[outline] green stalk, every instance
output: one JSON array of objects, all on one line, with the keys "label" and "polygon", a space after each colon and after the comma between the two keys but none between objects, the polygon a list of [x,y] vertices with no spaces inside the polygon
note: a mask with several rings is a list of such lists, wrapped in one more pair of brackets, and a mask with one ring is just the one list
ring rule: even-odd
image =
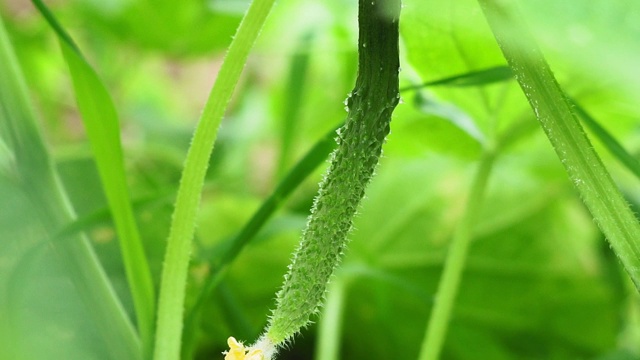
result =
[{"label": "green stalk", "polygon": [[274,0],[254,0],[250,6],[242,21],[230,46],[202,114],[188,152],[177,196],[164,262],[158,308],[158,319],[155,343],[154,359],[179,359],[183,322],[183,313],[188,266],[197,211],[208,163],[223,115],[248,56],[250,50],[272,7]]},{"label": "green stalk", "polygon": [[316,351],[315,360],[336,360],[340,358],[340,341],[342,333],[342,321],[346,298],[345,294],[349,283],[349,279],[340,279],[331,284],[327,297],[322,317],[318,326],[318,343],[316,347]]},{"label": "green stalk", "polygon": [[285,92],[286,96],[285,104],[283,108],[282,123],[281,143],[277,174],[279,179],[284,174],[289,164],[291,156],[291,150],[295,142],[296,124],[298,122],[299,114],[304,104],[304,96],[306,93],[308,72],[310,55],[309,48],[313,38],[313,32],[307,32],[302,36],[292,57],[291,63],[289,67],[289,74]]},{"label": "green stalk", "polygon": [[483,156],[473,182],[467,202],[464,213],[456,229],[448,251],[446,262],[439,283],[431,315],[429,319],[427,330],[418,359],[423,360],[435,360],[439,358],[458,291],[466,261],[469,245],[473,237],[473,229],[482,206],[485,192],[494,162],[495,156],[494,152],[486,151]]},{"label": "green stalk", "polygon": [[399,100],[398,77],[399,68],[398,45],[398,21],[400,10],[400,0],[359,0],[359,68],[355,87],[347,100],[348,114],[345,124],[338,132],[338,148],[332,155],[331,164],[322,183],[300,243],[295,253],[283,285],[277,296],[277,306],[273,313],[266,331],[254,348],[262,351],[266,358],[271,358],[276,347],[291,339],[301,328],[307,325],[323,299],[328,281],[342,256],[352,224],[353,217],[377,165],[384,141],[389,132],[392,113]]},{"label": "green stalk", "polygon": [[636,218],[594,149],[572,111],[570,102],[563,93],[535,40],[528,30],[523,17],[510,0],[479,0],[489,24],[505,57],[545,132],[580,196],[639,291],[640,287],[640,224]]}]

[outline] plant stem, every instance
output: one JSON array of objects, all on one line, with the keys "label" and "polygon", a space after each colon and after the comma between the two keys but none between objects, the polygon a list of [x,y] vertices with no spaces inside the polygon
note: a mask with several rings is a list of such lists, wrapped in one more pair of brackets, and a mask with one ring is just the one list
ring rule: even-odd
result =
[{"label": "plant stem", "polygon": [[418,359],[423,360],[435,360],[439,358],[448,327],[453,306],[454,306],[466,261],[468,250],[473,234],[473,230],[483,203],[484,196],[488,181],[495,159],[495,153],[491,150],[486,150],[482,157],[471,187],[464,212],[452,239],[443,271],[439,283],[425,338]]},{"label": "plant stem", "polygon": [[624,266],[636,287],[640,292],[640,224],[636,218],[594,149],[572,111],[570,103],[562,91],[535,40],[526,27],[524,18],[510,0],[479,0],[485,15],[506,59],[552,145],[583,201]]},{"label": "plant stem", "polygon": [[307,81],[310,55],[309,48],[313,38],[313,32],[306,32],[301,38],[292,57],[289,72],[285,94],[285,104],[283,108],[282,121],[281,144],[279,158],[277,175],[279,179],[282,176],[289,165],[291,154],[291,150],[293,146],[296,133],[296,123],[298,122],[299,114],[304,104],[304,100],[308,83]]},{"label": "plant stem", "polygon": [[341,333],[342,335],[342,321],[345,304],[345,294],[350,280],[343,278],[332,283],[329,290],[326,301],[323,314],[318,327],[318,343],[316,347],[316,360],[339,360]]},{"label": "plant stem", "polygon": [[274,0],[255,0],[251,4],[240,25],[226,55],[202,114],[188,152],[177,196],[164,262],[158,308],[158,319],[155,343],[154,359],[159,360],[179,359],[183,322],[183,313],[188,267],[197,211],[199,206],[201,193],[209,160],[217,134],[218,128],[249,53],[272,7]]}]

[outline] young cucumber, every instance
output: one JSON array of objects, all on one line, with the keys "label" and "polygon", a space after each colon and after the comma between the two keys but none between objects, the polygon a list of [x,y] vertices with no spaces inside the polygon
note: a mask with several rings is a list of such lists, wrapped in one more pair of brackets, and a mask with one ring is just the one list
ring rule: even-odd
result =
[{"label": "young cucumber", "polygon": [[338,147],[332,155],[330,166],[321,184],[300,243],[295,252],[283,285],[277,296],[277,306],[272,315],[265,333],[255,345],[246,349],[234,339],[230,338],[231,351],[227,354],[228,360],[271,358],[275,353],[276,348],[292,338],[301,328],[307,325],[323,299],[329,279],[340,260],[347,241],[353,218],[380,157],[383,143],[390,130],[391,115],[399,101],[398,78],[399,68],[398,45],[398,21],[400,10],[400,0],[359,0],[359,57],[358,74],[355,87],[346,101],[348,115],[345,124],[338,132]]}]

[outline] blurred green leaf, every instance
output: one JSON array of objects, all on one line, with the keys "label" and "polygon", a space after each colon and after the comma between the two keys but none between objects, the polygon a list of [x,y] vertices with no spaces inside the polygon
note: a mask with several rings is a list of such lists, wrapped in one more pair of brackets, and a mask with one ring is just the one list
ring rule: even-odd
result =
[{"label": "blurred green leaf", "polygon": [[[69,237],[65,242],[51,242],[49,236],[75,217],[63,190],[39,131],[22,73],[2,23],[0,21],[0,68],[5,77],[0,83],[0,133],[9,150],[5,159],[10,168],[9,173],[0,175],[0,197],[6,210],[0,213],[0,237],[3,243],[0,277],[1,294],[7,295],[0,297],[0,312],[7,321],[1,326],[0,333],[10,334],[8,347],[2,346],[2,357],[33,359],[54,354],[61,356],[101,356],[105,358],[137,358],[139,346],[136,334],[86,238],[82,236]],[[51,304],[62,307],[55,311],[47,308],[37,300],[58,299]],[[36,254],[42,267],[25,266]],[[55,282],[62,286],[44,287],[43,283]],[[68,307],[66,303],[83,305]],[[68,287],[68,280],[72,281],[73,287]],[[52,329],[45,331],[34,331],[34,329]],[[60,314],[64,320],[53,315]],[[94,328],[98,335],[93,334]]]},{"label": "blurred green leaf", "polygon": [[487,139],[477,126],[474,120],[463,110],[453,104],[441,101],[430,93],[421,90],[440,86],[445,87],[471,87],[487,85],[512,79],[512,72],[508,67],[500,66],[491,68],[459,74],[415,85],[406,86],[401,89],[402,92],[417,90],[413,98],[413,106],[428,116],[416,121],[408,121],[412,124],[407,126],[407,120],[402,124],[396,124],[402,127],[406,126],[410,127],[410,132],[415,134],[418,141],[426,147],[444,153],[453,154],[464,157],[474,157],[479,154],[482,147],[486,146]]},{"label": "blurred green leaf", "polygon": [[172,2],[150,2],[142,0],[107,2],[86,0],[75,2],[85,11],[87,19],[97,30],[101,30],[104,36],[115,37],[120,42],[132,44],[139,48],[151,51],[158,51],[180,57],[191,57],[227,48],[241,19],[249,5],[249,1],[241,0],[215,0],[211,1],[195,0],[182,1],[179,6]]},{"label": "blurred green leaf", "polygon": [[[406,156],[420,157],[430,152],[453,155],[467,159],[476,158],[481,152],[484,140],[484,135],[476,131],[475,123],[462,110],[451,104],[443,103],[435,99],[426,100],[424,94],[419,93],[414,96],[415,100],[408,104],[400,104],[395,112],[396,121],[392,122],[392,130],[385,148],[385,153]],[[457,125],[469,126],[465,129]]]},{"label": "blurred green leaf", "polygon": [[[427,116],[418,116],[414,110],[401,107],[397,110],[396,117],[403,118],[403,122],[394,122],[394,130],[402,132],[404,137],[415,136],[414,142],[392,143],[386,149],[393,151],[397,149],[405,154],[414,153],[421,154],[416,148],[430,149],[442,153],[456,155],[465,158],[475,158],[480,154],[480,150],[487,144],[487,139],[477,126],[474,120],[463,110],[452,103],[444,102],[423,89],[434,87],[471,87],[487,85],[512,79],[512,72],[508,67],[500,66],[481,70],[469,72],[434,80],[417,85],[404,86],[401,91],[406,92],[416,90],[412,103],[416,109]],[[514,136],[513,139],[517,139],[521,136]]]},{"label": "blurred green leaf", "polygon": [[481,81],[488,85],[476,88],[460,87],[438,87],[431,90],[441,101],[453,104],[467,114],[486,138],[492,139],[498,131],[505,128],[527,105],[514,82],[499,82],[491,85],[492,81],[505,79],[509,74],[505,69],[505,61],[475,1],[469,0],[450,2],[428,2],[416,0],[404,1],[403,17],[401,23],[401,34],[407,46],[407,55],[409,62],[424,82],[430,83],[435,79],[455,76],[455,74],[480,73],[484,70],[493,68],[494,72],[485,73]]},{"label": "blurred green leaf", "polygon": [[[640,56],[640,29],[637,24],[640,23],[640,5],[637,1],[621,0],[599,0],[588,2],[573,0],[560,2],[551,0],[542,0],[534,2],[521,2],[522,11],[540,45],[563,86],[569,93],[576,94],[574,90],[578,88],[589,93],[606,93],[615,94],[615,100],[606,102],[610,111],[625,105],[635,104],[640,90],[640,72],[635,64]],[[632,111],[636,117],[640,114],[636,106],[625,106],[627,111]]]},{"label": "blurred green leaf", "polygon": [[[556,184],[524,175],[512,179],[522,164],[499,164],[478,225],[486,230],[473,243],[450,333],[443,358],[475,359],[480,358],[569,358],[583,354],[598,354],[614,345],[619,318],[615,314],[623,295],[614,292],[603,275],[595,248],[595,229],[588,216],[572,198],[554,196],[560,186],[566,193],[571,185],[566,181]],[[387,159],[372,184],[356,226],[347,263],[365,262],[384,272],[398,276],[423,289],[425,296],[389,287],[363,279],[352,283],[345,311],[349,315],[344,330],[350,357],[358,358],[371,351],[382,358],[391,358],[397,349],[405,349],[407,356],[417,353],[421,338],[421,332],[399,330],[423,328],[429,309],[444,259],[444,250],[458,215],[455,205],[446,208],[445,204],[458,204],[463,196],[458,189],[464,188],[466,171],[456,165],[433,158],[424,160],[403,161]],[[499,227],[484,225],[502,217],[506,209],[515,214]],[[469,340],[470,331],[475,332],[473,351],[465,352],[458,344]],[[575,219],[572,225],[561,220],[569,214]],[[567,242],[564,235],[569,233],[577,240]],[[371,336],[381,340],[367,343],[364,339]],[[530,193],[545,194],[538,198],[525,195]]]},{"label": "blurred green leaf", "polygon": [[481,144],[486,141],[483,135],[469,116],[455,106],[448,104],[443,104],[429,99],[420,93],[417,93],[415,99],[415,106],[421,111],[427,114],[438,116],[449,121],[457,128],[461,130],[476,141]]},{"label": "blurred green leaf", "polygon": [[115,107],[107,90],[94,71],[86,61],[73,41],[56,20],[53,15],[40,0],[34,0],[35,5],[55,31],[70,71],[77,102],[91,145],[104,190],[118,233],[127,276],[136,311],[138,329],[146,352],[151,351],[155,314],[155,293],[146,256],[142,245],[131,205],[124,167],[124,163],[119,131],[119,122]]}]

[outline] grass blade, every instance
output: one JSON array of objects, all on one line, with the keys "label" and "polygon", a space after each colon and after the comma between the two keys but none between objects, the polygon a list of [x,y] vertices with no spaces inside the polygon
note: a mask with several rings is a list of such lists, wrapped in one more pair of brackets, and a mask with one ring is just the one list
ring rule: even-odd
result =
[{"label": "grass blade", "polygon": [[179,359],[183,324],[183,312],[189,257],[194,233],[196,216],[208,163],[217,135],[218,128],[234,89],[254,42],[272,7],[274,0],[255,0],[251,4],[240,25],[226,55],[202,114],[189,149],[177,196],[166,252],[162,275],[158,311],[158,320],[154,355],[154,359]]},{"label": "grass blade", "polygon": [[640,287],[640,225],[589,141],[580,124],[571,110],[571,104],[563,93],[536,42],[524,24],[524,19],[509,0],[479,0],[487,20],[504,54],[541,125],[582,199],[639,291]]},{"label": "grass blade", "polygon": [[[35,114],[29,101],[23,75],[0,18],[0,66],[3,76],[0,87],[0,134],[14,155],[13,169],[17,180],[21,183],[37,211],[33,215],[39,218],[47,232],[51,235],[73,220],[75,215],[63,190],[36,124]],[[138,359],[140,354],[138,338],[124,310],[87,239],[83,236],[77,235],[67,241],[51,243],[64,264],[83,301],[94,317],[99,330],[112,352],[107,355],[114,359]]]},{"label": "grass blade", "polygon": [[509,80],[513,77],[513,73],[508,66],[499,66],[490,68],[444,78],[431,81],[420,84],[408,86],[401,88],[400,91],[417,90],[426,87],[440,86],[459,87],[463,87],[487,85],[498,82]]},{"label": "grass blade", "polygon": [[155,293],[148,263],[140,237],[132,208],[127,184],[119,130],[119,120],[112,99],[96,73],[84,58],[75,44],[41,0],[33,0],[34,4],[47,20],[58,36],[64,57],[69,67],[76,99],[98,168],[103,187],[114,221],[119,240],[129,287],[133,298],[139,332],[145,354],[151,353],[155,310]]},{"label": "grass blade", "polygon": [[313,32],[306,32],[300,40],[295,52],[292,57],[286,89],[285,105],[282,117],[282,135],[281,140],[280,155],[278,163],[278,171],[277,173],[280,177],[288,167],[290,162],[291,150],[294,144],[296,125],[301,108],[304,103],[304,98],[307,82],[307,76],[309,64],[310,54],[308,50],[313,39]]}]

